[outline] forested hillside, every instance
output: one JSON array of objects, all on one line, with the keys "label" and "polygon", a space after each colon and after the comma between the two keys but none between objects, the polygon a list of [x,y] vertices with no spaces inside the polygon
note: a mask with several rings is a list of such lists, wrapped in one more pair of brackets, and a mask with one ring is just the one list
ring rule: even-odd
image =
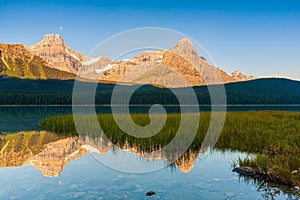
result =
[{"label": "forested hillside", "polygon": [[[0,80],[0,104],[4,105],[37,104],[45,105],[56,104],[63,105],[72,104],[72,95],[74,80],[33,80],[10,78],[2,77]],[[250,81],[226,84],[225,88],[227,96],[227,104],[300,104],[300,82],[286,79],[281,79],[271,78],[269,79],[259,79]],[[152,104],[156,103],[163,104],[177,104],[178,102],[174,94],[169,89],[159,88],[152,86],[142,86],[133,95],[130,102],[132,104]],[[112,91],[115,86],[112,84],[98,84],[96,95],[96,104],[110,104]],[[210,104],[210,98],[207,86],[202,86],[198,87],[194,87],[195,93],[196,93],[200,104]],[[124,95],[131,86],[122,86],[124,90]],[[93,83],[83,83],[88,85]],[[177,90],[185,90],[183,89],[174,89]],[[214,86],[209,86],[213,88]]]}]

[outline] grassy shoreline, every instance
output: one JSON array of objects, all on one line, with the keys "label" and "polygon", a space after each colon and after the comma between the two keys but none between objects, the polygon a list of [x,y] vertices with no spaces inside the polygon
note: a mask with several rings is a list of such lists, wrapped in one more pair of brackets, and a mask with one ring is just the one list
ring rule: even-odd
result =
[{"label": "grassy shoreline", "polygon": [[[295,186],[300,186],[300,160],[299,156],[300,152],[300,113],[296,112],[266,111],[260,111],[256,112],[227,112],[226,120],[220,137],[215,148],[222,150],[235,150],[249,153],[256,154],[256,158],[252,160],[242,160],[239,165],[245,165],[252,166],[256,172],[262,175],[265,174],[265,180],[290,187]],[[156,149],[167,144],[173,139],[180,124],[180,114],[169,114],[164,128],[156,135],[147,139],[131,137],[122,131],[115,123],[112,114],[102,114],[97,116],[101,126],[106,135],[112,142],[121,146],[126,142],[131,145],[146,151]],[[64,116],[53,117],[43,120],[41,124],[45,130],[68,135],[75,135],[77,134],[72,114]],[[190,148],[195,150],[201,148],[202,142],[206,134],[209,124],[211,116],[209,112],[200,112],[201,119],[197,134]],[[144,126],[150,122],[150,117],[146,114],[132,114],[133,120],[138,124]],[[192,117],[196,114],[186,114]]]}]

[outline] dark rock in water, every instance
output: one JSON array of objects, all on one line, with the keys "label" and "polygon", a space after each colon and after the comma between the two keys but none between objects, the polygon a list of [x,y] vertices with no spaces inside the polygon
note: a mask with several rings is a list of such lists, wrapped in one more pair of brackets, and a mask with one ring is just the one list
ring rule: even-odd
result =
[{"label": "dark rock in water", "polygon": [[155,194],[157,194],[153,191],[148,191],[146,194],[146,196],[151,196]]},{"label": "dark rock in water", "polygon": [[232,170],[232,172],[234,172],[238,173],[242,175],[249,176],[255,176],[256,174],[254,170],[250,167],[246,166],[241,166],[243,167],[237,167]]}]

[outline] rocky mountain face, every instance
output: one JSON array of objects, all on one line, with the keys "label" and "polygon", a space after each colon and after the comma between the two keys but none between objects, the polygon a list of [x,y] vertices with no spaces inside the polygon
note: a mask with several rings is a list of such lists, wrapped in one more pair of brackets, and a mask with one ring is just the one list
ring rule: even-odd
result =
[{"label": "rocky mountain face", "polygon": [[209,64],[204,57],[200,57],[197,53],[195,49],[191,40],[187,38],[184,38],[179,41],[177,45],[176,45],[172,48],[169,50],[179,55],[196,67],[200,73],[206,85],[207,84],[227,83],[241,81],[245,81],[255,79],[255,77],[251,76],[247,76],[237,71],[234,72],[229,75],[225,72],[219,68],[216,67]]},{"label": "rocky mountain face", "polygon": [[0,44],[0,76],[7,76],[20,78],[35,79],[74,79],[76,75],[66,72],[64,72],[54,68],[50,65],[44,60],[40,57],[35,55],[29,51],[27,47],[21,44]]},{"label": "rocky mountain face", "polygon": [[98,72],[102,73],[100,72],[104,71],[105,67],[109,65],[112,61],[106,57],[105,57],[99,56],[101,57],[94,58],[86,61],[82,63],[82,65],[81,69],[77,72],[78,76],[83,78],[85,79],[94,80],[98,81],[99,77]]},{"label": "rocky mountain face", "polygon": [[251,80],[256,79],[254,76],[248,76],[240,72],[236,71],[235,71],[231,73],[231,77],[238,82],[239,81]]},{"label": "rocky mountain face", "polygon": [[170,49],[170,51],[180,56],[197,68],[197,69],[200,73],[203,79],[203,84],[214,84],[232,82],[233,80],[230,76],[220,69],[215,67],[216,66],[209,65],[205,58],[199,56],[196,51],[191,40],[187,38],[182,38],[174,47]]},{"label": "rocky mountain face", "polygon": [[97,72],[97,68],[95,64],[95,73],[98,73],[98,77],[96,76],[100,81],[124,84],[149,84],[167,87],[178,87],[197,86],[211,84],[229,83],[230,82],[243,81],[252,79],[255,77],[248,77],[236,72],[230,75],[218,68],[209,64],[205,58],[199,56],[196,51],[191,40],[183,37],[174,47],[169,50],[163,50],[148,52],[144,52],[130,59],[114,61],[104,67],[100,66]]},{"label": "rocky mountain face", "polygon": [[42,58],[54,68],[59,70],[68,72],[73,73],[77,73],[80,68],[81,68],[82,62],[83,62],[89,59],[88,57],[80,53],[73,50],[67,45],[59,34],[46,34],[43,39],[43,40],[29,47],[29,50],[34,54]]},{"label": "rocky mountain face", "polygon": [[125,60],[117,61],[112,63],[109,69],[100,74],[100,81],[107,81],[124,83],[129,84],[149,84],[167,87],[184,87],[192,85],[203,85],[203,80],[200,74],[194,66],[180,56],[169,51],[162,51],[146,52],[142,53],[133,58],[129,60]]}]

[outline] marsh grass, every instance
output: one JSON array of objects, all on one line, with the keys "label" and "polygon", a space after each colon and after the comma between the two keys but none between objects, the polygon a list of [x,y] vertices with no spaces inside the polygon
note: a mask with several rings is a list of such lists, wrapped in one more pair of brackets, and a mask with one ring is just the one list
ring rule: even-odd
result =
[{"label": "marsh grass", "polygon": [[[263,111],[257,112],[227,112],[225,124],[219,139],[215,147],[220,150],[235,150],[250,153],[256,153],[256,158],[241,160],[238,164],[251,166],[258,172],[265,175],[271,181],[290,186],[300,185],[300,113],[294,112]],[[181,114],[168,114],[166,124],[159,133],[149,138],[139,138],[130,136],[122,131],[115,122],[112,114],[102,114],[97,116],[98,120],[105,135],[115,144],[121,146],[128,144],[144,151],[154,150],[158,149],[167,144],[174,138],[180,125]],[[66,135],[77,135],[76,129],[72,115],[53,117],[45,119],[41,123],[45,130]],[[199,127],[196,135],[189,149],[199,150],[201,146],[208,129],[211,114],[208,112],[201,112]],[[148,114],[131,114],[133,121],[142,126],[145,126],[151,122]],[[198,114],[185,114],[192,119]],[[189,131],[188,126],[185,131],[188,137]],[[298,169],[298,173],[291,172]],[[155,117],[161,117],[158,113]]]}]

